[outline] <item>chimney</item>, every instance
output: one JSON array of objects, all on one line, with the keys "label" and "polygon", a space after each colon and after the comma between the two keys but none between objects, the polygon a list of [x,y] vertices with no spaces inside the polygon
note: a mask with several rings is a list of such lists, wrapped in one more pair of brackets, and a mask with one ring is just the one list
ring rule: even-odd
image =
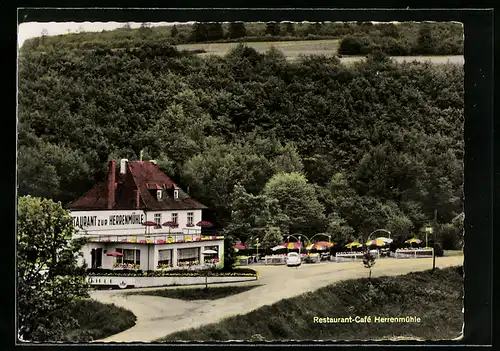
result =
[{"label": "chimney", "polygon": [[120,174],[122,174],[122,175],[126,173],[126,164],[128,161],[128,159],[121,159],[120,162]]},{"label": "chimney", "polygon": [[116,168],[116,161],[112,160],[110,162],[109,160],[108,181],[108,200],[107,198],[108,209],[112,209],[114,207],[115,203],[115,194],[116,174],[115,176]]}]

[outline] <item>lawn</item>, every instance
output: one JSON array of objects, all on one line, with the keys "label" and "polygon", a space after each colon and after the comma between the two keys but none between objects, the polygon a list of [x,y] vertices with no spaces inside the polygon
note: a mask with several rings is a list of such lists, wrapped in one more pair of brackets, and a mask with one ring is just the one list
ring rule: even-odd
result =
[{"label": "lawn", "polygon": [[463,250],[444,250],[444,256],[463,256],[464,254]]},{"label": "lawn", "polygon": [[203,288],[189,288],[167,289],[163,289],[148,291],[127,293],[130,295],[144,295],[157,296],[190,301],[195,300],[214,300],[241,293],[252,289],[261,285],[250,285],[246,286],[233,286],[211,287],[207,289]]},{"label": "lawn", "polygon": [[[157,341],[182,340],[186,341],[263,340],[349,340],[353,341],[395,339],[445,340],[460,337],[463,321],[462,308],[463,286],[463,267],[446,268],[413,273],[402,276],[358,279],[345,281],[267,306],[262,307],[247,314],[234,316],[216,323],[171,334]],[[314,321],[315,317],[346,318],[370,316],[371,323],[319,323]],[[420,322],[376,323],[374,317],[413,317],[415,321],[419,318]]]},{"label": "lawn", "polygon": [[78,321],[79,327],[69,330],[61,341],[70,342],[87,342],[104,338],[118,333],[130,328],[135,325],[136,320],[136,316],[130,311],[112,304],[105,304],[91,299],[75,301],[72,314]]},{"label": "lawn", "polygon": [[[296,59],[300,54],[305,55],[325,55],[329,56],[337,54],[340,43],[340,39],[326,39],[324,40],[281,41],[267,42],[246,42],[244,44],[255,49],[257,52],[262,53],[268,50],[273,46],[283,52],[286,58],[292,61]],[[204,50],[205,52],[199,56],[216,55],[222,56],[228,54],[231,49],[240,43],[234,42],[233,43],[187,44],[177,45],[176,48],[180,50]],[[402,56],[394,57],[395,61],[400,62],[406,61],[407,62],[417,61],[421,62],[430,61],[431,63],[440,64],[452,63],[457,64],[464,64],[464,57],[459,55],[457,56]],[[364,58],[364,56],[341,56],[341,62],[347,64],[351,64]]]}]

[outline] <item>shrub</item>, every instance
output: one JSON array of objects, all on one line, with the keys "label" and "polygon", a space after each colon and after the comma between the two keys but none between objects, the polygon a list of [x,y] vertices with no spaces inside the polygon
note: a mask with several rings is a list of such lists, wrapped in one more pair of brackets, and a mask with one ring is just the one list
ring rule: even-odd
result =
[{"label": "shrub", "polygon": [[61,341],[70,342],[86,342],[107,337],[118,333],[134,326],[137,318],[132,312],[112,304],[106,304],[90,299],[88,300],[76,300],[71,307],[72,313],[78,321],[78,327],[68,330]]},{"label": "shrub", "polygon": [[443,256],[444,252],[442,245],[439,243],[435,243],[434,247],[434,251],[436,256],[441,257]]}]

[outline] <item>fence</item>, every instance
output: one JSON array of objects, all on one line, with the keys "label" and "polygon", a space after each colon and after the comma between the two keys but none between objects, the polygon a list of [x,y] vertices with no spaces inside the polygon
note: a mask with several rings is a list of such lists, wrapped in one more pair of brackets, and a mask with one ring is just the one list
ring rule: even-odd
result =
[{"label": "fence", "polygon": [[400,249],[396,250],[395,255],[396,258],[425,258],[432,257],[433,253],[433,248],[418,248],[416,249]]}]

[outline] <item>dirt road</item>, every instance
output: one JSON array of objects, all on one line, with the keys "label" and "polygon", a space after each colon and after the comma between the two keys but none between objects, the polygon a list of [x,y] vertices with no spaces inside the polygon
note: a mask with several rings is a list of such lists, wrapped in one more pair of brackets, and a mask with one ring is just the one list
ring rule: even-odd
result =
[{"label": "dirt road", "polygon": [[[144,342],[153,341],[177,331],[220,321],[221,319],[238,314],[244,314],[263,306],[272,304],[280,300],[305,293],[339,281],[367,276],[368,270],[359,262],[335,263],[325,263],[306,265],[296,268],[290,268],[283,266],[262,266],[256,269],[259,273],[259,281],[240,283],[233,285],[262,285],[246,292],[214,301],[185,301],[160,297],[136,295],[127,295],[121,290],[96,291],[92,293],[92,297],[102,302],[115,304],[131,310],[137,317],[137,325],[125,331],[100,341],[107,342]],[[428,258],[418,259],[381,259],[377,261],[372,273],[373,277],[405,274],[414,271],[420,271],[432,268],[432,259]],[[436,257],[436,266],[441,268],[463,264],[463,256]]]}]

